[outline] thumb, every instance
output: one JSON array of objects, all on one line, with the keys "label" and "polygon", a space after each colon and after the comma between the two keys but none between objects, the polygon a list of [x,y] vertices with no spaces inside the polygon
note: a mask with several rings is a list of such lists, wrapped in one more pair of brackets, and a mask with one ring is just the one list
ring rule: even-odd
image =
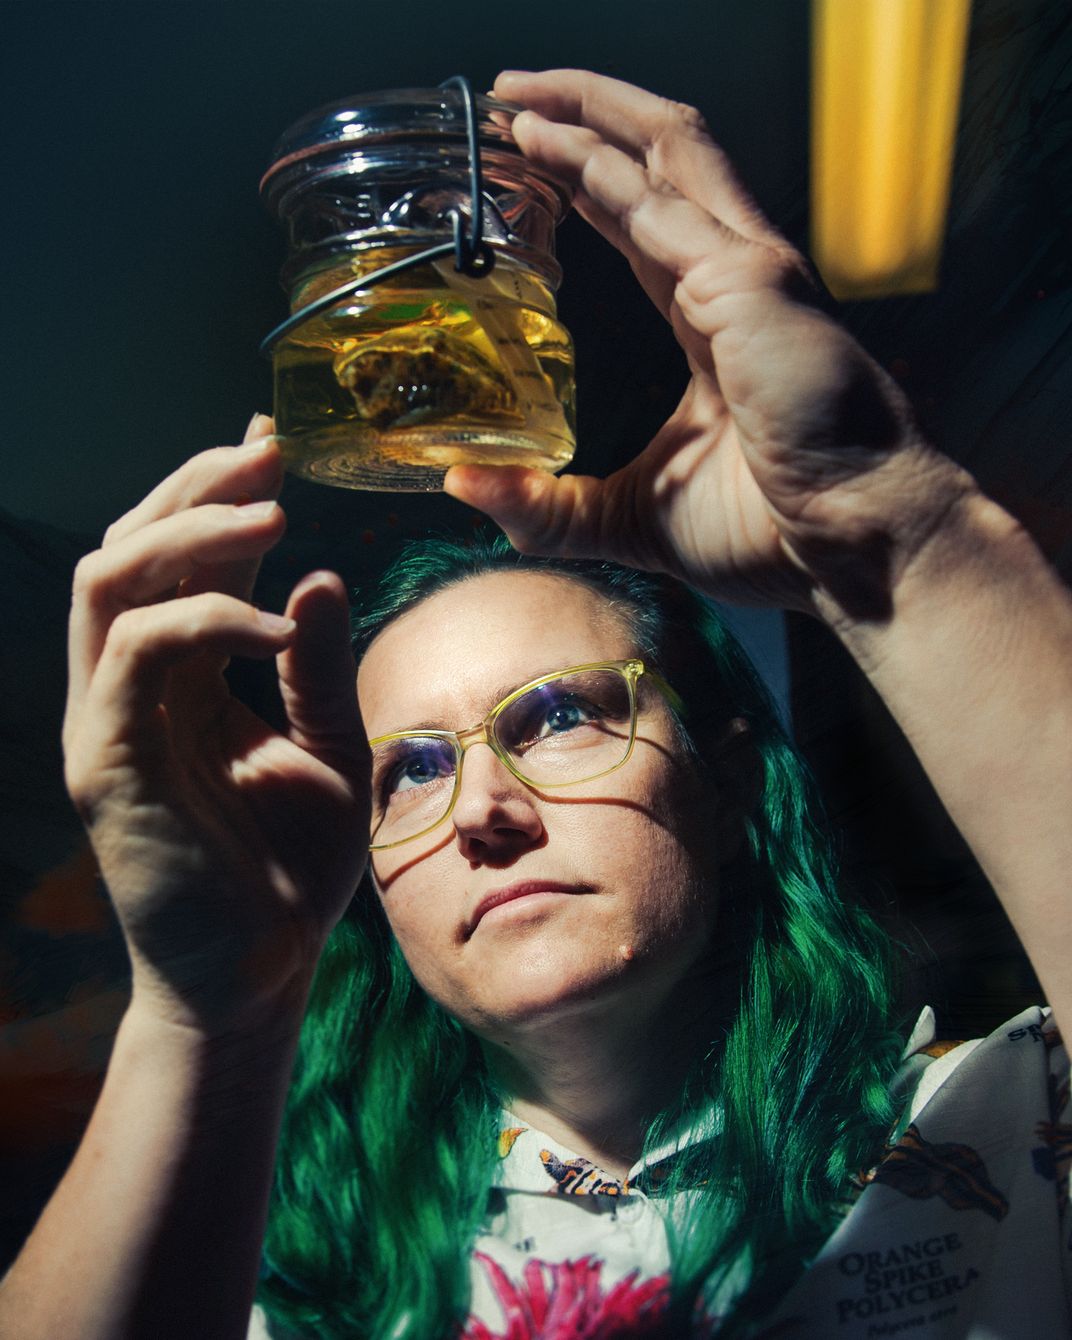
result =
[{"label": "thumb", "polygon": [[459,501],[486,513],[505,532],[512,545],[522,553],[571,557],[611,557],[606,542],[604,521],[610,482],[586,476],[570,475],[558,478],[539,470],[516,466],[458,465],[446,472],[444,490]]},{"label": "thumb", "polygon": [[313,572],[297,584],[288,602],[286,613],[298,624],[290,644],[277,658],[280,687],[289,727],[289,738],[309,753],[349,776],[363,767],[367,745],[356,696],[356,669],[350,644],[348,603],[345,587],[338,575],[330,572]]}]

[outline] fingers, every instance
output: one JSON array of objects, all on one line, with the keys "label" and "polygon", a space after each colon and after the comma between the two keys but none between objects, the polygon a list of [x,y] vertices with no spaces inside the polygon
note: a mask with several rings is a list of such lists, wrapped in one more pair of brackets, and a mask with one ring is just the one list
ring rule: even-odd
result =
[{"label": "fingers", "polygon": [[462,502],[489,515],[506,534],[513,546],[521,552],[574,557],[616,557],[617,542],[613,532],[604,533],[602,520],[607,511],[607,494],[615,488],[615,477],[605,480],[573,475],[556,478],[542,471],[515,466],[502,467],[456,466],[449,470],[444,481],[444,490]]},{"label": "fingers", "polygon": [[205,503],[233,502],[244,495],[249,501],[277,496],[282,483],[282,463],[275,439],[271,435],[274,423],[267,415],[255,414],[251,419],[242,447],[217,447],[192,457],[158,485],[145,499],[111,526],[105,535],[102,547],[106,547],[154,521]]},{"label": "fingers", "polygon": [[578,69],[560,68],[542,71],[505,70],[497,76],[493,91],[497,97],[529,107],[552,119],[578,125],[587,125],[609,137],[621,136],[639,150],[655,138],[663,124],[667,100],[625,82]]},{"label": "fingers", "polygon": [[[252,458],[245,467],[247,471],[252,469],[254,476],[241,496],[248,497],[252,501],[277,498],[282,486],[283,470],[272,418],[256,413],[251,419],[244,438],[244,446],[253,449]],[[251,598],[263,555],[258,555],[252,558],[212,568],[204,567],[183,586],[183,594],[192,594],[202,590],[220,590],[243,599]]]},{"label": "fingers", "polygon": [[[678,508],[678,500],[709,449],[708,438],[725,430],[726,406],[719,395],[700,396],[694,380],[674,414],[638,457],[605,479],[574,475],[552,476],[543,471],[518,467],[464,465],[452,467],[445,476],[444,491],[462,502],[491,516],[519,552],[552,556],[606,559],[649,571],[679,572],[673,545],[668,543],[665,525]],[[706,502],[713,512],[717,497],[713,493]]]},{"label": "fingers", "polygon": [[356,671],[350,640],[348,600],[341,579],[332,572],[314,572],[297,584],[288,602],[287,612],[296,622],[296,633],[278,659],[279,680],[292,742],[351,777],[366,766],[366,740],[357,704]]},{"label": "fingers", "polygon": [[70,718],[67,745],[68,786],[77,805],[92,804],[93,790],[111,769],[125,766],[132,756],[146,756],[167,748],[167,722],[160,709],[171,673],[180,664],[208,653],[225,657],[240,655],[264,658],[278,653],[295,634],[294,620],[258,611],[246,603],[219,593],[206,593],[181,601],[170,601],[124,611],[113,620],[77,720]]},{"label": "fingers", "polygon": [[[282,485],[282,465],[270,417],[256,413],[251,419],[241,448],[219,447],[192,457],[106,532],[100,551],[84,558],[76,573],[69,639],[70,670],[68,706],[76,706],[87,687],[111,621],[121,610],[175,593],[180,584],[185,596],[213,589],[248,599],[262,554],[282,534],[283,518],[276,507],[261,517],[250,511],[239,525],[228,504],[273,499]],[[208,509],[192,522],[187,519],[202,506]]]},{"label": "fingers", "polygon": [[[270,417],[257,413],[251,418],[242,447],[220,447],[194,456],[158,486],[146,499],[112,526],[106,533],[102,547],[106,548],[156,520],[207,503],[228,503],[243,500],[264,500],[277,497],[282,485],[283,469]],[[261,560],[256,558],[200,568],[182,588],[185,595],[207,590],[219,590],[246,599],[251,594]]]},{"label": "fingers", "polygon": [[755,242],[785,245],[741,182],[725,153],[712,139],[698,110],[620,81],[578,70],[554,70],[537,73],[510,71],[501,73],[495,84],[495,95],[529,108],[547,120],[585,128],[644,165],[656,181],[665,182],[733,230]]},{"label": "fingers", "polygon": [[636,269],[651,261],[666,273],[659,305],[666,311],[674,283],[693,266],[709,258],[714,251],[724,253],[728,263],[752,264],[754,246],[694,201],[665,184],[657,184],[643,166],[587,128],[552,123],[526,111],[515,121],[515,136],[524,151],[540,158],[550,169],[574,185],[577,192],[575,204],[594,226],[630,258]]},{"label": "fingers", "polygon": [[270,500],[238,506],[208,504],[156,520],[84,557],[76,569],[69,637],[69,703],[76,709],[86,691],[114,620],[125,611],[154,602],[175,591],[179,584],[210,568],[218,572],[231,565],[255,563],[283,534],[286,519],[277,504]]}]

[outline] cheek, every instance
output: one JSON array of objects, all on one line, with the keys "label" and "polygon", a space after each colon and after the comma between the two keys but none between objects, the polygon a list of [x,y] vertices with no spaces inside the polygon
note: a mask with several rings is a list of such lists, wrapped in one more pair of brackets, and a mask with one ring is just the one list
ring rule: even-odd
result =
[{"label": "cheek", "polygon": [[418,881],[401,878],[392,881],[389,891],[385,892],[373,867],[372,881],[391,931],[411,970],[422,987],[439,998],[435,985],[451,932],[445,923],[442,902],[418,886]]},{"label": "cheek", "polygon": [[676,941],[684,958],[702,953],[712,937],[717,917],[720,886],[718,853],[711,850],[711,833],[714,819],[704,791],[695,776],[678,776],[669,783],[653,806],[654,820],[635,857],[633,868],[647,877],[644,916],[653,935],[665,941]]},{"label": "cheek", "polygon": [[430,907],[419,908],[416,900],[412,900],[393,892],[381,901],[392,933],[408,958],[421,955],[423,946],[429,941],[434,918]]},{"label": "cheek", "polygon": [[426,918],[398,916],[393,919],[389,916],[392,932],[416,981],[428,995],[453,1013],[456,1006],[457,987],[452,974],[450,948],[444,931],[430,926]]},{"label": "cheek", "polygon": [[[666,841],[652,843],[647,850],[647,886],[638,910],[654,938],[678,942],[686,955],[694,949],[703,949],[713,929],[718,905],[717,868],[711,863],[703,861],[676,837],[667,835]],[[636,869],[644,868],[639,860]]]}]

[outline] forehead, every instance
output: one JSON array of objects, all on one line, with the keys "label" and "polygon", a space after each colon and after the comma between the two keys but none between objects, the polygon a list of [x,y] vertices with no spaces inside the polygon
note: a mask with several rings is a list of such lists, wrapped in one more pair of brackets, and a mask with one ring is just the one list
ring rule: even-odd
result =
[{"label": "forehead", "polygon": [[565,577],[529,571],[489,574],[464,580],[430,597],[388,625],[374,640],[362,660],[357,683],[362,713],[370,737],[415,725],[464,728],[482,717],[498,699],[523,682],[548,672],[591,661],[621,659],[636,653],[626,621],[598,591]]}]

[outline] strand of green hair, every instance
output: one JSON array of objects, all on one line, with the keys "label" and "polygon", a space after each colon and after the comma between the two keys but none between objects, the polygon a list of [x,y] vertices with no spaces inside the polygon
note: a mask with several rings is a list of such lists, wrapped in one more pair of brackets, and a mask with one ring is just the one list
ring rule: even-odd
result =
[{"label": "strand of green hair", "polygon": [[[746,720],[762,766],[763,798],[748,828],[748,847],[719,915],[739,949],[731,1009],[713,1009],[711,1043],[676,1109],[653,1122],[644,1147],[653,1149],[684,1114],[715,1110],[722,1125],[696,1190],[694,1161],[679,1161],[664,1190],[672,1261],[670,1326],[684,1334],[698,1306],[723,1315],[722,1335],[741,1335],[776,1302],[835,1225],[854,1174],[873,1162],[894,1117],[889,1092],[901,1045],[893,1020],[892,958],[886,937],[868,913],[839,897],[834,855],[807,771],[786,738],[765,688],[725,626],[697,597],[670,583],[612,565],[550,562],[518,555],[501,539],[490,542],[427,541],[403,554],[356,625],[359,650],[385,624],[421,599],[459,580],[502,569],[556,571],[602,590],[631,624],[641,656],[664,674],[688,703],[703,702]],[[329,1340],[424,1340],[455,1335],[468,1312],[470,1251],[483,1223],[494,1172],[501,1103],[485,1072],[479,1045],[417,986],[387,927],[374,892],[366,884],[329,940],[315,978],[282,1130],[258,1297],[279,1333]]]},{"label": "strand of green hair", "polygon": [[[783,733],[763,686],[754,682],[749,697],[764,707],[748,720],[763,767],[762,802],[748,826],[750,869],[719,916],[736,919],[735,937],[748,943],[737,1008],[714,1066],[698,1078],[697,1092],[719,1112],[721,1130],[702,1195],[684,1195],[689,1211],[668,1221],[673,1264],[674,1312],[684,1322],[699,1295],[715,1313],[730,1308],[719,1334],[740,1335],[772,1308],[836,1226],[860,1174],[875,1161],[895,1116],[889,1089],[901,1055],[903,1032],[894,1026],[894,963],[890,940],[866,911],[837,895],[838,873],[830,834],[818,821],[821,809],[810,774]],[[709,615],[705,636],[733,666],[731,677],[738,686],[757,676],[718,620]],[[668,1198],[682,1191],[680,1173],[665,1185]],[[663,1131],[654,1129],[648,1141],[659,1141]]]}]

